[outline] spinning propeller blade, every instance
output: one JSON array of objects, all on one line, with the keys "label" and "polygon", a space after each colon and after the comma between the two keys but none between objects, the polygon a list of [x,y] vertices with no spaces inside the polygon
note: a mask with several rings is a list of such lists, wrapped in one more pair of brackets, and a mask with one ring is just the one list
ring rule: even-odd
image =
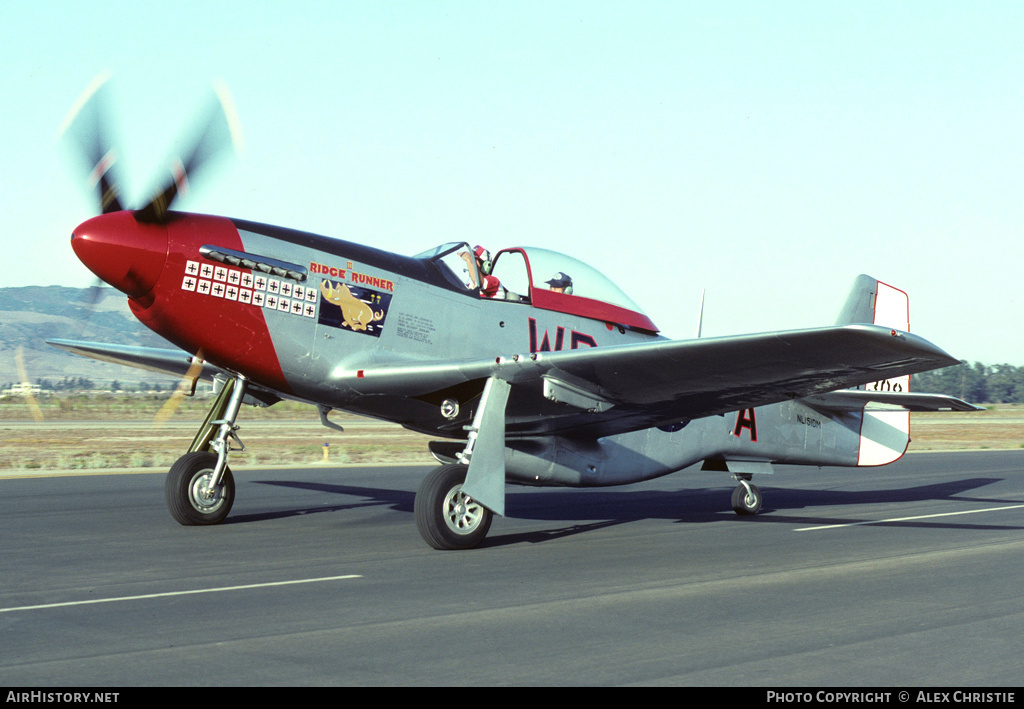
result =
[{"label": "spinning propeller blade", "polygon": [[116,165],[117,155],[108,135],[109,121],[107,80],[110,74],[101,74],[92,83],[76,103],[62,125],[60,133],[68,137],[84,158],[90,185],[97,187],[101,213],[122,211]]},{"label": "spinning propeller blade", "polygon": [[[170,178],[156,193],[149,203],[135,212],[136,218],[145,222],[159,222],[165,219],[174,199],[185,192],[192,177],[221,154],[235,150],[241,146],[241,133],[232,97],[224,84],[214,86],[214,94],[202,119],[189,135],[191,139],[178,142],[187,146],[172,162]],[[116,167],[117,153],[110,138],[108,72],[97,77],[79,99],[62,125],[60,133],[69,139],[85,160],[90,184],[98,187],[100,212],[105,214],[124,210]]]},{"label": "spinning propeller blade", "polygon": [[35,421],[39,422],[43,421],[43,415],[41,409],[31,391],[31,384],[29,380],[24,362],[23,347],[20,345],[16,351],[16,365],[23,389],[23,395],[26,399],[31,413]]},{"label": "spinning propeller blade", "polygon": [[159,429],[176,411],[185,397],[194,394],[198,378],[203,368],[202,352],[192,358],[192,363],[184,376],[179,382],[174,391],[154,417],[154,422]]},{"label": "spinning propeller blade", "polygon": [[190,179],[204,166],[223,153],[235,150],[241,145],[241,134],[233,102],[226,86],[218,85],[215,89],[215,96],[202,120],[192,134],[196,136],[192,141],[181,141],[192,146],[187,155],[179,156],[172,161],[170,180],[159,190],[150,202],[136,213],[136,218],[145,222],[159,222],[164,220],[172,202],[177,196],[186,193]]}]

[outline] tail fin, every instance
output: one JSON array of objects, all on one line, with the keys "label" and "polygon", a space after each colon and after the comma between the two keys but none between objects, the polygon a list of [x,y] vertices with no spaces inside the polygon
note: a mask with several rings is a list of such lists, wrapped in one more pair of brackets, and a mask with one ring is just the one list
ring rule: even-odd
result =
[{"label": "tail fin", "polygon": [[858,276],[836,321],[835,325],[862,324],[875,324],[903,331],[909,331],[909,298],[907,293],[863,274]]},{"label": "tail fin", "polygon": [[[909,298],[907,293],[866,275],[859,275],[836,321],[837,325],[858,324],[862,323],[878,325],[905,332],[909,330]],[[866,404],[862,413],[858,466],[875,466],[890,463],[902,457],[909,444],[910,410],[884,411],[867,411]],[[880,381],[861,387],[870,391],[902,393],[909,392],[910,375]]]}]

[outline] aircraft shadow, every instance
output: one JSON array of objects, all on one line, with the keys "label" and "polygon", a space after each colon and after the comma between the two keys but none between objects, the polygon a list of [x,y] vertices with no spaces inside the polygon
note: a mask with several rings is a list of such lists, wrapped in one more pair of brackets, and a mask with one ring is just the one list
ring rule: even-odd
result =
[{"label": "aircraft shadow", "polygon": [[[735,516],[730,505],[731,488],[709,488],[697,490],[613,492],[609,490],[559,490],[546,492],[541,500],[537,494],[523,505],[511,493],[508,497],[507,509],[509,516],[550,521],[573,519],[610,519],[620,523],[649,519],[663,519],[690,524],[721,521],[724,517],[752,523],[844,524],[866,521],[862,519],[817,515],[793,515],[788,512],[808,508],[841,507],[943,500],[997,505],[1024,504],[1024,500],[989,497],[970,493],[1003,480],[999,478],[973,478],[905,488],[852,491],[770,487],[766,483],[761,486],[765,501],[761,513],[752,517]],[[971,523],[953,517],[885,522],[891,526],[949,528],[962,529],[1024,529],[1021,525]]]},{"label": "aircraft shadow", "polygon": [[[820,525],[863,523],[864,519],[819,514],[809,515],[789,514],[799,509],[940,500],[983,503],[997,505],[1024,504],[1024,500],[987,497],[976,492],[1003,479],[998,478],[980,477],[912,487],[853,491],[762,487],[766,502],[761,514],[753,517],[738,517],[732,512],[729,502],[732,486],[671,491],[606,488],[577,489],[569,488],[525,491],[512,485],[507,490],[506,516],[511,518],[560,523],[564,525],[550,529],[488,538],[483,545],[493,546],[525,542],[538,543],[641,520],[662,519],[688,524],[698,524],[732,519],[746,523],[774,523]],[[256,484],[277,486],[362,499],[353,502],[291,509],[229,517],[224,523],[246,523],[315,513],[332,512],[383,505],[400,512],[412,514],[415,494],[411,491],[349,485],[290,481],[256,481]],[[972,523],[959,518],[932,518],[919,520],[899,520],[872,523],[887,526],[991,530],[1024,529],[1021,525]]]},{"label": "aircraft shadow", "polygon": [[398,511],[412,513],[415,494],[407,491],[382,488],[359,487],[336,484],[310,483],[291,481],[254,481],[254,484],[276,486],[323,493],[365,498],[359,501],[341,504],[294,508],[258,513],[235,515],[229,515],[222,524],[245,523],[327,512],[334,512],[376,506],[388,506]]}]

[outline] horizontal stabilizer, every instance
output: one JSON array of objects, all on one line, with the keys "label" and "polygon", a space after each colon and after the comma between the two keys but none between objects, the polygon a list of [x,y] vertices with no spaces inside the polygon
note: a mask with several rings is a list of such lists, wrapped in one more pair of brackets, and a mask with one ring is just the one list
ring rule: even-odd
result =
[{"label": "horizontal stabilizer", "polygon": [[883,411],[885,407],[896,407],[908,411],[979,411],[983,408],[954,397],[931,393],[883,392],[864,390],[843,390],[809,397],[804,400],[809,406],[834,410],[873,410],[872,404],[880,405],[876,408]]}]

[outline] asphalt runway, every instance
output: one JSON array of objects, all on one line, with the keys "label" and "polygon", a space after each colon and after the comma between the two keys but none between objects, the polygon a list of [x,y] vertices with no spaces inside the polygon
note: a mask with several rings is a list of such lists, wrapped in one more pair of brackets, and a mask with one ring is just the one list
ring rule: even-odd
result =
[{"label": "asphalt runway", "polygon": [[227,523],[211,528],[181,528],[165,510],[161,473],[0,479],[0,686],[504,685],[617,685],[954,687],[1019,686],[1024,638],[1024,450],[958,454],[915,454],[883,469],[784,468],[755,480],[765,493],[765,510],[756,518],[740,518],[730,510],[731,477],[692,469],[640,485],[589,490],[509,488],[506,517],[496,519],[482,548],[466,552],[435,552],[420,540],[412,515],[414,493],[427,468],[413,467],[236,471],[237,499]]}]

